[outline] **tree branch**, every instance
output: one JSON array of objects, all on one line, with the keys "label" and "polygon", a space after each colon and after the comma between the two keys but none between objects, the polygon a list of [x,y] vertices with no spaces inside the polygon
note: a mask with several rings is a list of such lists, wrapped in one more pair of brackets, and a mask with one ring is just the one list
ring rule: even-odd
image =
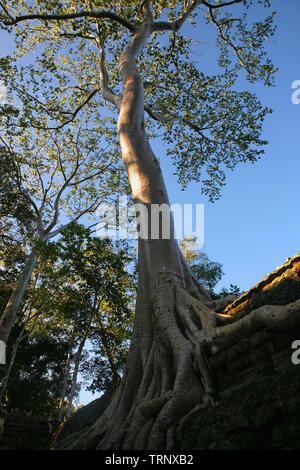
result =
[{"label": "tree branch", "polygon": [[108,164],[103,168],[95,173],[84,178],[76,182],[70,183],[69,182],[68,186],[76,186],[97,176],[102,173],[106,170],[111,166],[111,162]]},{"label": "tree branch", "polygon": [[221,38],[228,46],[232,48],[238,59],[240,63],[244,68],[245,66],[245,64],[239,53],[238,48],[224,35],[222,30],[221,25],[216,19],[215,16],[214,16],[211,8],[209,8],[209,11],[210,17],[213,23],[214,23],[218,30]]},{"label": "tree branch", "polygon": [[201,128],[185,118],[181,116],[177,115],[170,114],[167,116],[158,115],[150,106],[145,105],[144,108],[145,110],[154,120],[164,122],[177,122],[175,121],[181,122],[189,127],[200,135],[202,139],[211,140],[206,136],[204,135],[202,131],[209,129],[207,128]]},{"label": "tree branch", "polygon": [[20,192],[29,202],[32,206],[37,216],[38,220],[38,225],[41,221],[41,215],[39,210],[35,202],[22,186],[22,176],[20,172],[20,168],[15,160],[15,156],[16,156],[14,152],[2,137],[0,135],[0,139],[4,145],[6,147],[12,158],[12,161],[14,165],[16,172],[16,180],[18,188]]},{"label": "tree branch", "polygon": [[10,14],[4,5],[3,2],[0,2],[0,5],[1,7],[4,11],[7,16],[8,17],[13,21],[14,19]]},{"label": "tree branch", "polygon": [[201,3],[211,9],[215,9],[228,6],[235,4],[241,3],[244,0],[232,0],[228,2],[219,3],[214,5],[211,4],[205,0],[201,0],[203,1]]},{"label": "tree branch", "polygon": [[[85,100],[73,111],[60,111],[60,114],[71,115],[71,117],[64,122],[58,126],[49,127],[45,126],[37,125],[31,123],[31,126],[36,129],[47,130],[59,130],[69,123],[73,122],[75,118],[79,112],[99,91],[98,87],[91,91]],[[53,119],[50,113],[52,112],[56,112],[59,110],[56,108],[48,108],[46,104],[39,100],[37,97],[30,94],[23,88],[16,86],[11,87],[19,93],[24,94],[44,108],[49,117]],[[74,88],[79,88],[81,92],[83,90],[78,87]],[[17,125],[15,126],[22,127]]]},{"label": "tree branch", "polygon": [[[143,0],[141,5],[140,8],[140,14],[144,22],[151,22],[152,24],[153,20],[152,11],[151,12],[150,1],[152,0]],[[144,11],[145,9],[145,13]]]},{"label": "tree branch", "polygon": [[183,15],[176,20],[172,22],[167,22],[159,21],[153,23],[153,31],[178,31],[186,20],[193,12],[199,5],[204,5],[210,9],[215,9],[228,6],[242,2],[244,0],[234,0],[227,2],[219,3],[215,5],[210,4],[205,0],[194,0],[192,3],[183,14]]},{"label": "tree branch", "polygon": [[76,174],[80,165],[79,166],[79,161],[77,157],[76,165],[74,170],[69,177],[64,183],[59,190],[55,200],[54,207],[54,215],[52,220],[48,226],[45,230],[45,234],[47,234],[49,239],[49,233],[56,224],[58,220],[59,214],[59,203],[62,195],[65,190],[69,184]]},{"label": "tree branch", "polygon": [[[113,12],[107,11],[87,11],[85,10],[77,12],[60,14],[39,14],[37,13],[13,17],[12,17],[1,1],[0,4],[7,18],[3,20],[4,25],[9,26],[22,22],[30,20],[53,21],[60,21],[84,18],[109,19],[118,23],[133,33],[139,32],[139,28],[124,18]],[[213,5],[205,0],[194,0],[181,17],[172,22],[157,21],[153,23],[153,31],[164,31],[169,30],[174,31],[178,31],[191,13],[195,10],[197,6],[202,4],[206,6],[210,9],[215,9],[240,3],[244,0],[233,0]],[[147,12],[145,16],[148,16],[150,9],[148,4],[149,0],[143,0],[141,7],[141,12],[144,8]]]},{"label": "tree branch", "polygon": [[71,118],[66,121],[60,125],[56,127],[51,127],[45,129],[49,130],[58,130],[62,128],[66,125],[74,121],[75,118],[79,112],[99,91],[99,88],[95,88],[81,104],[71,113]]},{"label": "tree branch", "polygon": [[92,204],[87,207],[82,211],[74,218],[66,224],[59,227],[54,231],[50,233],[48,233],[48,239],[55,237],[58,234],[65,229],[72,223],[77,221],[81,217],[87,213],[97,209],[97,208],[101,203],[104,199],[104,196],[96,199]]},{"label": "tree branch", "polygon": [[176,20],[172,22],[163,22],[159,21],[153,23],[153,31],[164,31],[168,30],[173,31],[178,31],[186,20],[201,3],[202,5],[203,1],[201,0],[196,0],[192,2],[192,3],[183,14],[183,15]]},{"label": "tree branch", "polygon": [[88,96],[74,111],[70,112],[62,111],[61,114],[71,114],[71,117],[65,121],[61,124],[57,126],[50,127],[46,126],[34,125],[36,124],[31,123],[31,126],[36,129],[45,130],[60,130],[60,129],[74,121],[75,118],[80,111],[82,109],[83,109],[86,104],[99,92],[99,88],[95,88]]},{"label": "tree branch", "polygon": [[16,24],[22,22],[30,20],[55,21],[60,21],[84,18],[109,19],[116,22],[120,24],[126,28],[133,33],[137,31],[136,26],[131,23],[124,18],[120,16],[113,12],[107,11],[85,11],[85,10],[77,12],[61,14],[38,14],[38,13],[19,16],[12,18],[12,17],[1,4],[2,7],[9,19],[3,21],[4,25],[11,26]]},{"label": "tree branch", "polygon": [[104,43],[100,44],[100,63],[99,67],[100,85],[100,91],[103,98],[103,99],[108,101],[114,105],[119,111],[121,104],[121,97],[113,92],[109,87],[108,85],[109,77],[105,64],[105,52]]},{"label": "tree branch", "polygon": [[69,39],[78,39],[76,38],[84,39],[97,42],[97,38],[94,36],[90,35],[86,35],[79,33],[62,33],[58,36],[63,37]]}]

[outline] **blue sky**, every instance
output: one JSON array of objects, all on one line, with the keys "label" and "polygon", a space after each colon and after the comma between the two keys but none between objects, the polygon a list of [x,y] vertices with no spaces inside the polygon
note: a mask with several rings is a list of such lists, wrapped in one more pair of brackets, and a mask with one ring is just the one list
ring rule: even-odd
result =
[{"label": "blue sky", "polygon": [[[267,44],[269,55],[278,69],[275,88],[265,88],[259,85],[251,89],[257,93],[263,104],[273,109],[273,114],[268,116],[265,123],[263,137],[270,142],[261,160],[253,165],[247,164],[239,165],[233,172],[227,171],[227,185],[223,188],[220,200],[212,204],[201,193],[201,189],[197,183],[190,184],[183,193],[177,183],[170,160],[166,156],[162,147],[157,141],[152,144],[160,159],[171,203],[205,204],[205,238],[203,250],[211,259],[222,263],[225,274],[217,288],[237,284],[243,291],[248,289],[286,260],[300,251],[300,199],[299,182],[300,172],[299,143],[300,105],[293,104],[291,98],[293,92],[292,83],[296,80],[300,80],[299,33],[300,4],[299,0],[273,0],[272,4],[277,13],[276,18],[277,30],[275,36]],[[203,68],[206,64],[211,64],[211,50],[215,45],[214,41],[202,36],[202,31],[193,28],[192,35],[208,43],[196,43]],[[9,51],[11,42],[6,33],[0,31],[0,55],[4,55]],[[92,399],[91,395],[84,393],[81,397],[81,402],[86,403]]]},{"label": "blue sky", "polygon": [[[205,239],[203,249],[213,261],[222,262],[225,275],[216,288],[237,284],[243,291],[248,289],[286,260],[300,251],[300,189],[299,185],[300,169],[299,131],[300,117],[300,105],[293,104],[291,98],[293,92],[292,83],[296,80],[300,80],[299,33],[300,3],[296,0],[272,0],[273,9],[277,11],[275,19],[277,30],[274,37],[267,43],[267,49],[274,64],[279,69],[276,75],[276,85],[272,88],[265,88],[260,85],[252,87],[264,105],[273,109],[273,113],[266,118],[263,136],[269,142],[260,161],[254,164],[241,164],[232,171],[227,171],[227,184],[223,189],[221,199],[212,204],[202,195],[199,184],[193,183],[183,192],[177,183],[170,162],[162,156],[161,162],[171,202],[190,203],[203,203],[205,207]],[[199,44],[199,56],[204,64],[210,60],[211,47],[215,45],[214,40],[208,44]],[[193,36],[197,37],[197,30],[193,29]],[[156,149],[162,151],[157,144]]]}]

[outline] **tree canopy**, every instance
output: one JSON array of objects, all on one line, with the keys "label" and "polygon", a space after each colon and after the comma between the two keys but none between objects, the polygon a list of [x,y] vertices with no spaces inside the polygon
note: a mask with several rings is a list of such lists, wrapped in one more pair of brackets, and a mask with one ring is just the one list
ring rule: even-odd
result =
[{"label": "tree canopy", "polygon": [[[250,83],[260,80],[272,87],[275,69],[263,48],[265,40],[274,34],[273,12],[263,20],[250,23],[246,13],[242,12],[241,6],[247,9],[259,5],[270,7],[270,1],[237,0],[228,2],[186,1],[158,1],[151,2],[153,18],[150,36],[138,61],[138,67],[144,82],[148,133],[154,135],[159,134],[165,143],[167,151],[173,160],[178,178],[184,188],[191,181],[201,182],[202,191],[213,201],[220,196],[220,190],[225,182],[225,168],[233,169],[239,162],[255,162],[263,152],[265,141],[261,139],[262,122],[270,110],[262,105],[254,94],[248,91],[238,91],[238,82],[241,72]],[[22,79],[17,84],[12,75],[14,67],[8,58],[1,59],[2,80],[8,88],[8,102],[16,94],[22,97],[24,112],[18,116],[16,126],[33,126],[37,129],[64,129],[65,146],[70,126],[79,120],[89,128],[86,147],[99,149],[106,141],[111,145],[116,136],[115,117],[111,112],[120,99],[121,85],[118,62],[120,54],[131,34],[139,31],[143,8],[139,3],[132,1],[88,1],[68,0],[55,2],[18,0],[7,2],[2,11],[2,21],[9,32],[13,30],[16,43],[15,60],[31,52],[34,63],[22,68]],[[208,75],[197,58],[189,29],[200,22],[215,27],[218,50],[219,73]],[[102,165],[106,160],[105,153],[100,160]],[[184,21],[191,23],[189,28]]]}]

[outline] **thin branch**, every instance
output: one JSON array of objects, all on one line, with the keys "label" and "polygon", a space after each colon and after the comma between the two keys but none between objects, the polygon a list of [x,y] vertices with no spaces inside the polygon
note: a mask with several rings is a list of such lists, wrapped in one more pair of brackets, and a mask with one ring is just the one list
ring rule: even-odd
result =
[{"label": "thin branch", "polygon": [[74,171],[73,171],[69,177],[64,183],[58,192],[54,205],[54,214],[53,218],[51,222],[46,229],[44,233],[48,235],[49,233],[56,224],[58,220],[59,214],[59,205],[62,194],[76,174],[79,168],[79,156],[77,156],[77,159]]},{"label": "thin branch", "polygon": [[[63,123],[59,126],[52,129],[56,130],[60,129],[66,125],[74,121],[75,118],[79,112],[93,97],[93,96],[97,94],[99,90],[99,88],[95,88],[88,96],[72,113],[72,117],[68,120]],[[48,128],[51,129],[53,128]]]},{"label": "thin branch", "polygon": [[[35,163],[36,161],[35,169],[38,175],[38,178],[40,182],[40,186],[42,191],[43,196],[43,200],[44,200],[46,196],[45,193],[45,188],[43,179],[41,173],[39,169],[38,160],[38,156],[40,152],[42,149],[42,147],[39,147],[35,153]],[[39,208],[40,212],[42,211],[42,208]]]},{"label": "thin branch", "polygon": [[189,120],[181,116],[177,115],[170,114],[167,116],[158,115],[150,106],[145,105],[144,108],[145,110],[154,120],[164,122],[181,122],[189,127],[200,135],[202,139],[209,140],[209,138],[208,137],[204,135],[202,131],[209,129],[207,128],[201,128]]},{"label": "thin branch", "polygon": [[[140,15],[145,23],[146,22],[152,23],[153,21],[153,17],[150,5],[150,0],[143,0],[141,5],[140,8]],[[145,13],[144,11],[145,9]]]},{"label": "thin branch", "polygon": [[[91,229],[96,226],[98,227],[99,226],[99,222],[96,222],[92,224],[87,227],[88,230],[92,230]],[[100,227],[101,229],[106,227],[107,224],[105,223]],[[98,231],[98,229],[94,229],[96,230],[91,231],[91,233],[94,233]]]},{"label": "thin branch", "polygon": [[[81,18],[109,19],[120,24],[133,33],[139,32],[139,28],[122,17],[113,12],[107,11],[83,11],[61,14],[38,14],[38,13],[19,16],[13,18],[1,2],[0,5],[8,18],[3,20],[4,25],[9,26],[22,22],[30,20],[53,21],[58,21],[71,20]],[[204,0],[195,0],[187,9],[183,14],[183,15],[173,22],[158,21],[153,23],[153,31],[165,31],[169,30],[174,31],[178,31],[191,13],[195,10],[197,6],[202,4],[206,6],[210,9],[216,9],[240,3],[244,0],[233,0],[213,5]],[[146,16],[148,16],[150,9],[148,4],[148,0],[144,0],[141,6],[141,10],[145,8],[147,11]]]},{"label": "thin branch", "polygon": [[97,208],[101,203],[104,199],[105,197],[103,196],[96,199],[92,204],[87,207],[82,211],[74,218],[66,224],[63,225],[59,227],[54,231],[48,234],[48,239],[55,237],[55,236],[68,227],[71,223],[76,222],[80,218],[87,213],[97,209]]},{"label": "thin branch", "polygon": [[209,10],[210,17],[213,23],[214,23],[218,30],[221,38],[228,46],[232,48],[238,59],[240,63],[244,68],[246,65],[241,57],[237,47],[224,35],[220,24],[218,22],[213,14],[211,7]]},{"label": "thin branch", "polygon": [[85,18],[108,19],[116,22],[120,24],[132,32],[135,33],[137,30],[136,26],[131,23],[124,18],[120,16],[113,12],[107,11],[82,11],[70,13],[60,14],[38,14],[38,13],[19,16],[12,18],[4,8],[2,7],[11,20],[3,20],[4,25],[9,26],[14,25],[18,23],[30,20],[55,21],[74,20],[72,19]]},{"label": "thin branch", "polygon": [[[39,210],[43,211],[45,204],[46,204],[47,196],[49,192],[52,187],[53,182],[59,165],[59,162],[57,162],[53,172],[52,172],[48,186],[46,190],[45,191],[44,197],[42,202],[41,209]],[[48,202],[49,204],[49,201]]]},{"label": "thin branch", "polygon": [[29,201],[37,215],[39,221],[40,219],[40,212],[34,200],[27,193],[22,186],[22,177],[20,172],[20,168],[15,160],[15,154],[14,152],[4,139],[0,136],[0,139],[4,145],[6,147],[12,158],[12,161],[16,170],[16,174],[17,180],[16,178],[18,188],[21,194]]},{"label": "thin branch", "polygon": [[[34,101],[45,109],[49,116],[51,112],[60,112],[60,114],[71,115],[72,115],[77,111],[67,111],[59,110],[58,107],[54,108],[48,107],[48,105],[41,101],[35,96],[30,94],[25,88],[21,88],[16,85],[12,85],[12,89],[23,95],[25,94],[27,97]],[[73,86],[71,87],[67,87],[66,90],[71,89],[77,89],[80,91],[85,93],[89,91],[78,86]],[[85,106],[83,105],[87,102],[84,102],[84,104],[78,106]],[[92,97],[88,98],[86,99],[91,99]],[[93,90],[96,92],[97,89]]]},{"label": "thin branch", "polygon": [[211,9],[215,9],[228,6],[240,3],[244,0],[234,0],[227,2],[219,3],[215,5],[212,5],[205,0],[194,0],[184,13],[176,20],[172,22],[157,21],[153,23],[153,31],[174,31],[174,32],[178,31],[186,20],[194,11],[199,5],[204,5]]},{"label": "thin branch", "polygon": [[192,3],[182,15],[181,17],[180,17],[176,20],[172,22],[166,22],[162,21],[154,22],[153,25],[153,31],[164,31],[168,30],[173,31],[178,31],[186,20],[201,3],[202,5],[203,1],[201,0],[196,0],[192,2]]},{"label": "thin branch", "polygon": [[[79,164],[79,158],[80,158],[79,154],[78,145],[79,136],[80,132],[78,132],[76,146],[77,153],[76,160],[75,168],[73,172],[71,174],[65,181],[61,188],[57,191],[53,211],[54,209],[54,216],[51,223],[49,225],[45,231],[47,235],[51,229],[56,225],[59,215],[59,203],[62,195],[65,189],[69,186],[70,186],[70,182],[76,175],[79,169],[85,162],[88,157],[89,153],[93,150],[92,149],[88,152],[85,158]],[[57,164],[53,174],[54,175],[59,165],[59,157],[57,163]],[[52,181],[47,189],[47,192],[50,188],[52,183]],[[51,205],[50,202],[49,200],[49,204]]]},{"label": "thin branch", "polygon": [[76,186],[97,176],[102,173],[107,169],[110,167],[111,163],[108,164],[108,165],[97,172],[80,180],[76,182],[71,183],[70,182],[68,186]]},{"label": "thin branch", "polygon": [[57,126],[50,127],[46,126],[38,126],[31,123],[31,126],[35,128],[35,129],[48,130],[59,130],[63,128],[65,126],[73,122],[80,110],[83,109],[86,104],[99,92],[99,88],[95,88],[81,104],[72,112],[62,112],[62,114],[71,114],[71,117],[67,120],[65,121],[61,124]]},{"label": "thin branch", "polygon": [[[5,239],[14,243],[18,243],[18,241],[14,238],[8,235],[1,233],[0,234],[0,238],[2,238],[3,243],[5,243]],[[1,228],[2,230],[2,227]]]},{"label": "thin branch", "polygon": [[57,140],[53,135],[53,133],[50,133],[50,138],[53,142],[57,150],[58,159],[60,170],[63,176],[65,182],[67,179],[67,177],[64,169],[62,160],[61,155],[61,150],[57,142]]},{"label": "thin branch", "polygon": [[100,63],[99,67],[100,85],[100,91],[103,98],[103,99],[108,101],[114,105],[118,109],[120,109],[121,103],[121,97],[113,92],[109,87],[108,84],[109,80],[109,76],[105,65],[105,50],[103,42],[100,46]]},{"label": "thin branch", "polygon": [[206,6],[211,9],[215,9],[228,6],[235,4],[237,4],[243,2],[243,0],[234,0],[227,2],[220,3],[213,5],[206,1],[207,0],[202,0],[202,4]]},{"label": "thin branch", "polygon": [[97,42],[97,38],[94,36],[90,35],[86,35],[79,33],[63,33],[59,34],[60,37],[64,37],[68,39],[75,39],[77,38],[84,39]]}]

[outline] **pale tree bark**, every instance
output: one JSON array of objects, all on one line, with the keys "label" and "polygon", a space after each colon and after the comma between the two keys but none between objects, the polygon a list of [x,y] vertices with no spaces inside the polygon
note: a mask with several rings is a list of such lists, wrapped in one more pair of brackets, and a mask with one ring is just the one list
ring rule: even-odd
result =
[{"label": "pale tree bark", "polygon": [[[35,322],[40,313],[37,313],[31,316],[32,309],[30,308],[28,313],[27,318],[24,322],[23,326],[12,348],[9,362],[6,368],[6,371],[1,384],[0,391],[0,406],[1,406],[3,399],[5,393],[7,388],[11,372],[14,364],[18,349],[22,341],[31,334],[35,326]],[[34,320],[32,325],[26,332],[26,328],[30,321]]]},{"label": "pale tree bark", "polygon": [[71,388],[68,397],[68,405],[66,410],[65,417],[67,419],[70,417],[72,408],[73,401],[76,389],[78,372],[83,349],[86,337],[83,342],[83,339],[80,344],[77,352],[75,356],[74,370],[73,371],[71,383]]},{"label": "pale tree bark", "polygon": [[39,255],[37,251],[32,251],[29,255],[26,262],[24,267],[19,275],[12,293],[0,320],[0,339],[6,343],[8,339],[15,320],[26,289],[30,281],[32,273],[36,265]]},{"label": "pale tree bark", "polygon": [[21,341],[19,337],[14,344],[12,350],[9,362],[4,376],[1,384],[0,393],[0,407],[2,406],[2,402],[6,391],[9,380],[13,365],[14,364],[18,348]]},{"label": "pale tree bark", "polygon": [[[157,239],[139,239],[138,259],[139,269],[139,278],[134,329],[133,337],[126,367],[121,384],[110,406],[92,429],[75,444],[75,448],[120,449],[171,448],[174,442],[174,432],[182,416],[199,403],[213,401],[213,386],[209,366],[204,355],[205,337],[214,329],[215,317],[203,302],[210,300],[208,295],[203,289],[190,272],[178,247],[171,224],[170,239],[162,239],[162,226],[159,227],[159,235]],[[158,161],[152,151],[146,136],[144,126],[144,94],[142,80],[137,69],[135,59],[142,50],[151,29],[151,23],[147,22],[123,52],[120,58],[120,69],[123,80],[123,92],[119,115],[118,128],[122,156],[128,175],[134,202],[143,205],[148,221],[148,236],[152,230],[150,208],[155,204],[169,204],[167,193]]]},{"label": "pale tree bark", "polygon": [[101,320],[100,313],[98,310],[96,313],[96,320],[100,329],[100,331],[99,335],[101,339],[105,356],[108,360],[111,372],[111,382],[114,389],[119,382],[120,380],[120,377],[117,369],[115,360],[112,348],[110,346],[107,340],[107,333],[104,328]]},{"label": "pale tree bark", "polygon": [[74,368],[71,381],[71,388],[68,397],[68,405],[66,410],[65,417],[67,419],[70,417],[72,408],[73,401],[76,389],[78,373],[83,350],[85,344],[90,328],[91,321],[91,317],[90,320],[85,330],[82,338],[78,347],[78,349],[75,355],[74,362]]},{"label": "pale tree bark", "polygon": [[73,326],[69,343],[69,347],[67,357],[64,376],[62,391],[60,400],[59,404],[58,417],[58,421],[61,422],[63,418],[66,394],[68,385],[70,368],[71,364],[72,354],[74,344],[75,332],[75,326]]},{"label": "pale tree bark", "polygon": [[[164,239],[161,224],[156,238],[151,238],[151,229],[155,229],[150,211],[153,205],[169,205],[167,193],[158,161],[152,151],[146,136],[144,126],[144,95],[143,84],[136,65],[136,58],[141,51],[151,31],[151,14],[148,8],[147,21],[122,53],[119,61],[123,84],[123,92],[121,101],[106,87],[108,78],[103,62],[104,50],[102,46],[100,74],[103,96],[116,106],[119,111],[118,128],[121,151],[135,203],[139,204],[139,210],[144,213],[144,222],[148,222],[148,227],[138,241],[138,266],[139,276],[133,337],[122,381],[112,401],[104,413],[88,431],[72,445],[73,449],[171,449],[175,446],[176,433],[188,415],[196,410],[216,403],[213,372],[210,366],[208,357],[229,346],[251,331],[266,325],[270,328],[281,328],[288,323],[285,318],[281,320],[282,307],[267,306],[235,323],[222,325],[229,320],[227,316],[218,314],[209,308],[211,299],[191,273],[179,248],[173,232],[172,220],[169,239]],[[288,315],[299,323],[300,302],[287,307]]]}]

